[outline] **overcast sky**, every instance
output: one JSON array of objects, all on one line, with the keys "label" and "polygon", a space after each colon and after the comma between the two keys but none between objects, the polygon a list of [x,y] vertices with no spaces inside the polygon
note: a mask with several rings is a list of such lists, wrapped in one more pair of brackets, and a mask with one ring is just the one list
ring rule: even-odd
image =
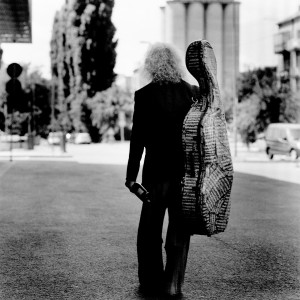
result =
[{"label": "overcast sky", "polygon": [[[277,57],[273,52],[273,35],[276,31],[276,22],[295,13],[300,5],[300,0],[240,0],[241,4],[240,9],[240,66],[241,70],[254,67],[268,65],[275,65],[277,61]],[[117,29],[116,37],[119,39],[117,62],[115,70],[118,73],[130,75],[141,59],[149,43],[157,41],[161,39],[160,24],[160,7],[164,2],[164,0],[115,0],[115,6],[113,16],[113,21]],[[65,0],[32,0],[32,20],[33,44],[1,44],[4,50],[3,59],[6,64],[13,62],[25,63],[30,63],[32,68],[40,68],[43,73],[46,77],[50,78],[50,61],[49,56],[51,35],[54,15],[56,11],[60,9]]]}]

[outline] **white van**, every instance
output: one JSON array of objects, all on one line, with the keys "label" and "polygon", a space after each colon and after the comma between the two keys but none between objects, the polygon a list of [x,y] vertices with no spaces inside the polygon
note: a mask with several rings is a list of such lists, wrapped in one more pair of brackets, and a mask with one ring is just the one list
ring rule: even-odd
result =
[{"label": "white van", "polygon": [[296,160],[300,155],[300,124],[282,123],[272,123],[267,128],[265,137],[266,141],[266,152],[271,160],[275,154],[286,155],[290,156],[292,159]]}]

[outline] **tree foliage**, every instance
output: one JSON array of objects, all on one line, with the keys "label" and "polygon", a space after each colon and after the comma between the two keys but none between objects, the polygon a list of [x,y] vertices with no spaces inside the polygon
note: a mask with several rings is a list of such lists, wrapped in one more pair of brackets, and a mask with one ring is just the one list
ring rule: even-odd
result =
[{"label": "tree foliage", "polygon": [[2,67],[0,70],[0,130],[3,131],[5,130],[5,108],[6,98],[5,85],[9,78],[7,74],[3,65],[2,63]]},{"label": "tree foliage", "polygon": [[72,129],[84,131],[89,131],[93,136],[98,134],[93,134],[96,130],[91,119],[92,112],[87,104],[88,98],[93,98],[96,93],[103,91],[109,88],[114,81],[115,77],[114,69],[116,57],[116,51],[115,28],[111,20],[114,4],[114,0],[75,0],[73,1],[68,1],[61,11],[56,14],[53,26],[51,45],[51,60],[54,88],[54,97],[56,100],[57,117],[58,123],[63,124],[64,129],[68,130]]},{"label": "tree foliage", "polygon": [[[50,90],[50,84],[48,80],[44,78],[41,73],[37,70],[29,72],[29,65],[23,65],[23,71],[20,77],[23,92],[21,97],[17,100],[23,104],[19,106],[25,110],[19,111],[15,111],[13,118],[13,124],[12,129],[15,134],[24,135],[28,133],[29,122],[30,122],[31,128],[36,134],[45,137],[47,136],[49,129],[51,115]],[[0,103],[0,130],[5,130],[5,121],[7,129],[11,128],[11,115],[7,113],[6,107],[7,105],[7,94],[5,91],[5,85],[9,78],[8,76],[4,76],[1,73],[0,80]]]},{"label": "tree foliage", "polygon": [[87,86],[88,96],[94,96],[96,92],[105,90],[111,86],[114,80],[115,74],[113,71],[115,65],[116,55],[115,48],[117,43],[114,40],[115,28],[111,20],[112,12],[114,1],[108,0],[104,1],[94,0],[87,1],[83,0],[77,0],[74,5],[74,9],[76,13],[73,23],[78,29],[78,37],[81,41],[80,45],[81,49],[81,62],[80,66],[81,70],[82,80]]},{"label": "tree foliage", "polygon": [[34,130],[36,134],[43,137],[47,137],[50,128],[51,118],[51,107],[50,90],[51,88],[49,80],[44,78],[39,71],[33,71],[32,73],[26,74],[24,80],[25,100],[29,105],[29,113],[33,112],[32,113],[32,130]]},{"label": "tree foliage", "polygon": [[91,111],[91,117],[92,125],[97,128],[101,138],[102,138],[109,129],[112,128],[115,135],[119,135],[120,133],[119,117],[121,112],[125,115],[126,127],[129,128],[131,121],[132,114],[133,108],[133,103],[132,98],[130,93],[125,91],[119,87],[114,84],[112,87],[104,91],[97,93],[94,97],[87,100],[87,106]]},{"label": "tree foliage", "polygon": [[249,143],[255,141],[258,134],[264,131],[268,124],[279,122],[286,122],[293,123],[298,121],[300,111],[299,102],[296,101],[297,94],[291,92],[290,87],[288,82],[279,82],[276,73],[276,68],[267,67],[265,68],[252,70],[241,74],[239,81],[239,85],[238,94],[239,98],[237,123],[239,132],[244,142]]}]

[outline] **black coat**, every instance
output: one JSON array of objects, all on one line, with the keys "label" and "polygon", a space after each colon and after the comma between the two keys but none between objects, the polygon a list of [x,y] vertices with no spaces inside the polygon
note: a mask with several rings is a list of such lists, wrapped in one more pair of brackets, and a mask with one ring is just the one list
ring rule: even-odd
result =
[{"label": "black coat", "polygon": [[160,182],[176,178],[180,179],[184,174],[184,156],[182,148],[182,127],[184,119],[192,103],[192,97],[195,97],[197,88],[182,80],[180,83],[169,83],[161,84],[152,82],[139,90],[135,94],[135,103],[133,119],[133,124],[131,137],[129,158],[127,168],[126,180],[132,181],[136,181],[144,148],[146,149],[142,180],[145,185],[152,182]]}]

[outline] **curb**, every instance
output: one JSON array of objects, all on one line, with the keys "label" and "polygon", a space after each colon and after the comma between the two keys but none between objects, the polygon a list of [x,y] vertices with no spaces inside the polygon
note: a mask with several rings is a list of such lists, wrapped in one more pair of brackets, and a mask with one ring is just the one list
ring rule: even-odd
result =
[{"label": "curb", "polygon": [[25,151],[19,152],[15,152],[13,151],[12,153],[8,152],[2,153],[0,151],[0,160],[4,160],[17,159],[15,160],[22,159],[68,159],[73,158],[73,155],[66,153],[49,153],[29,152],[23,152]]}]

